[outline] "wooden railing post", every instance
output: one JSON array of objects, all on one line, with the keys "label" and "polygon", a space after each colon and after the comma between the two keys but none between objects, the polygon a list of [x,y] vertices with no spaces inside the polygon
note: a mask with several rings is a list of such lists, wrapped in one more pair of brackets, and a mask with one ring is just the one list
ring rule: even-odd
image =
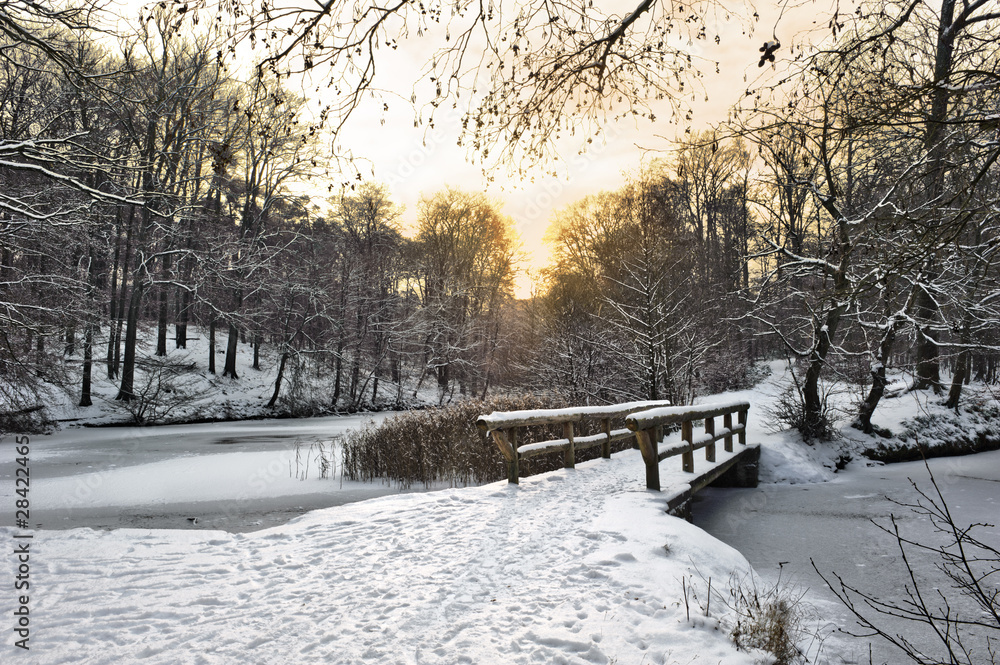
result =
[{"label": "wooden railing post", "polygon": [[575,456],[574,433],[574,426],[572,422],[567,422],[563,424],[563,430],[564,436],[569,442],[569,446],[564,452],[564,468],[575,468]]},{"label": "wooden railing post", "polygon": [[687,449],[682,454],[682,468],[684,472],[693,473],[694,469],[693,444],[693,428],[691,419],[682,421],[682,439],[687,445]]},{"label": "wooden railing post", "polygon": [[507,429],[499,429],[492,432],[493,437],[507,463],[508,482],[514,484],[519,484],[519,469],[517,447],[518,433],[516,428],[511,428]]},{"label": "wooden railing post", "polygon": [[741,409],[738,414],[738,420],[739,424],[743,426],[740,431],[738,435],[738,439],[740,444],[746,446],[746,429],[747,417],[748,411],[745,409]]},{"label": "wooden railing post", "polygon": [[730,432],[724,439],[724,448],[726,452],[733,452],[733,440],[731,432],[732,430],[732,414],[727,412],[724,416],[724,427]]},{"label": "wooden railing post", "polygon": [[517,450],[518,446],[519,434],[517,427],[507,430],[511,447],[513,452],[512,457],[508,465],[508,479],[510,483],[519,484],[519,456]]},{"label": "wooden railing post", "polygon": [[605,459],[610,459],[611,455],[611,424],[610,418],[604,418],[602,421],[602,427],[606,438],[601,447],[602,453],[602,457]]},{"label": "wooden railing post", "polygon": [[656,427],[638,431],[635,433],[645,465],[646,473],[646,480],[647,488],[658,491],[660,490],[658,447],[656,437]]},{"label": "wooden railing post", "polygon": [[[705,447],[706,462],[714,463],[716,460],[716,445],[714,440]],[[715,420],[711,417],[706,417],[704,421],[705,433],[714,437],[715,433]]]},{"label": "wooden railing post", "polygon": [[517,442],[517,431],[515,427],[510,429],[498,429],[491,432],[493,438],[506,462],[509,483],[518,484],[519,470],[518,465]]}]

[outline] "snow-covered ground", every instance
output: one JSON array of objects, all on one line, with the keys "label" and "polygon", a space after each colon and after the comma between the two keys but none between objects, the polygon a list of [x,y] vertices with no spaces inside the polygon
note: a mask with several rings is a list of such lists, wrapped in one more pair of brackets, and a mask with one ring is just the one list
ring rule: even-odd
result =
[{"label": "snow-covered ground", "polygon": [[[706,618],[694,597],[705,598],[705,579],[721,581],[750,567],[739,553],[682,520],[664,514],[665,496],[643,489],[643,467],[638,451],[522,481],[518,487],[502,484],[381,498],[314,512],[279,527],[242,535],[216,531],[118,530],[34,531],[31,543],[31,649],[25,662],[64,663],[693,663],[752,664],[753,656],[735,651],[720,626],[718,609]],[[664,480],[681,481],[676,459],[664,461]],[[689,621],[683,603],[682,585],[693,587]],[[12,617],[11,593],[3,594],[2,615]],[[16,529],[2,528],[0,536],[11,544]]]},{"label": "snow-covered ground", "polygon": [[[729,579],[749,573],[747,560],[729,546],[662,510],[669,492],[646,492],[641,458],[636,450],[508,485],[402,494],[388,486],[345,483],[335,464],[328,479],[319,479],[318,446],[333,446],[337,434],[365,417],[207,424],[151,428],[67,429],[50,436],[31,436],[31,529],[12,529],[15,500],[13,480],[16,463],[11,440],[0,444],[0,506],[0,535],[13,549],[16,534],[30,533],[30,651],[21,655],[9,630],[2,650],[42,663],[712,663],[750,663],[761,654],[738,653],[730,643],[722,603],[714,601],[705,617],[706,584],[724,595]],[[809,483],[835,479],[835,463],[844,449],[857,449],[851,430],[837,446],[804,447],[792,434],[771,432],[763,408],[775,399],[781,366],[772,378],[753,390],[706,398],[751,400],[748,440],[762,444],[762,482]],[[912,396],[888,402],[880,424],[898,432],[900,420],[929,408]],[[684,485],[679,458],[660,463],[665,491]],[[179,529],[52,530],[84,523],[100,526],[155,524]],[[6,579],[0,609],[14,628],[13,580]],[[310,512],[310,508],[359,500],[368,491],[389,495]],[[289,523],[249,533],[232,533],[280,522],[305,512]],[[269,513],[274,516],[255,526],[247,515]],[[246,518],[234,527],[233,515]]]}]

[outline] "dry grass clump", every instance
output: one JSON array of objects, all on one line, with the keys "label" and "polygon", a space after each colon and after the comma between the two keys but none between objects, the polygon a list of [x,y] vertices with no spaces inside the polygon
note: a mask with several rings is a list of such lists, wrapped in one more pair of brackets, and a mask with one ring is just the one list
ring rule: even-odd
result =
[{"label": "dry grass clump", "polygon": [[[373,424],[345,436],[343,448],[344,478],[357,481],[387,480],[407,489],[415,483],[431,484],[446,483],[455,486],[483,484],[507,478],[502,456],[492,440],[477,429],[476,421],[480,415],[498,411],[559,408],[568,406],[560,397],[521,396],[498,396],[482,400],[467,400],[443,407],[402,413],[377,425]],[[525,460],[521,465],[522,477],[563,467],[562,453]],[[562,438],[562,427],[530,427],[521,433],[520,444]],[[600,456],[600,448],[577,452],[577,462]],[[576,430],[582,435],[597,432],[595,424],[585,424]]]},{"label": "dry grass clump", "polygon": [[769,655],[771,665],[791,665],[808,661],[798,644],[813,638],[805,627],[808,612],[802,603],[804,592],[780,581],[772,586],[760,586],[752,575],[740,580],[733,580],[730,589],[730,595],[725,604],[732,610],[734,618],[729,637],[738,650],[760,650]]}]

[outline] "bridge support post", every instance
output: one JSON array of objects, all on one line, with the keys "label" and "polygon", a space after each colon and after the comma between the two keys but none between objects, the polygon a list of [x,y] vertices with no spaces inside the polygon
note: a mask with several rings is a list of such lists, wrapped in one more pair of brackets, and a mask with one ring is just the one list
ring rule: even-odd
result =
[{"label": "bridge support post", "polygon": [[732,420],[732,413],[728,413],[724,415],[723,427],[731,432],[724,439],[724,450],[727,452],[733,452],[733,438],[731,433],[733,425]]},{"label": "bridge support post", "polygon": [[602,421],[602,429],[606,438],[604,442],[602,442],[601,448],[602,454],[602,458],[607,459],[611,459],[611,422],[609,418],[604,418]]},{"label": "bridge support post", "polygon": [[[714,440],[705,447],[706,455],[706,461],[712,463],[716,462],[716,445]],[[704,421],[704,427],[706,435],[710,435],[714,437],[715,433],[715,419],[711,417],[706,417]]]}]

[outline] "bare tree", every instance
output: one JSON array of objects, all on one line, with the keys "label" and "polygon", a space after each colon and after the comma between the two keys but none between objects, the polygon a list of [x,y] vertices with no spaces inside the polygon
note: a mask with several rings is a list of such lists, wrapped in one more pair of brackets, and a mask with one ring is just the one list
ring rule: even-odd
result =
[{"label": "bare tree", "polygon": [[437,381],[440,402],[447,397],[453,379],[458,379],[461,391],[484,392],[489,382],[489,350],[495,348],[495,336],[502,332],[490,323],[512,296],[518,249],[511,220],[501,215],[496,204],[481,194],[470,194],[451,189],[447,189],[429,198],[422,199],[418,215],[418,231],[412,249],[412,268],[421,303],[424,341],[425,371],[433,373]]},{"label": "bare tree", "polygon": [[[870,333],[873,388],[862,404],[858,423],[866,430],[885,386],[885,365],[903,328],[915,335],[913,355],[918,387],[935,387],[940,382],[937,357],[953,343],[945,337],[962,326],[952,320],[961,308],[947,296],[961,283],[951,269],[971,226],[988,214],[982,193],[996,160],[996,147],[978,129],[990,105],[960,103],[955,91],[977,99],[999,83],[996,52],[983,48],[979,35],[1000,18],[980,2],[958,4],[945,0],[940,10],[921,1],[876,3],[872,12],[861,11],[851,18],[835,19],[835,40],[802,57],[795,75],[784,79],[796,86],[769,99],[762,92],[750,98],[754,109],[745,108],[758,124],[750,133],[780,177],[775,187],[790,179],[812,197],[811,207],[824,213],[814,221],[817,244],[799,249],[795,234],[770,233],[760,257],[770,255],[778,260],[767,270],[757,302],[770,302],[770,312],[760,318],[807,366],[802,386],[805,432],[815,434],[822,423],[818,379],[832,357],[850,352],[847,343],[856,332],[840,330],[847,316]],[[778,220],[771,228],[795,228],[798,212],[791,204],[769,209]],[[785,316],[789,308],[802,313],[801,328],[774,325],[796,320]],[[790,168],[787,157],[796,153],[803,161]]]},{"label": "bare tree", "polygon": [[716,63],[689,46],[695,41],[720,42],[714,24],[735,16],[714,0],[687,2],[642,0],[627,8],[605,10],[586,0],[567,2],[482,3],[464,0],[448,7],[433,4],[402,2],[383,4],[340,0],[311,7],[268,2],[240,4],[231,15],[233,37],[265,48],[270,55],[263,65],[276,73],[323,72],[325,88],[336,93],[322,116],[335,136],[340,134],[351,115],[369,96],[382,96],[385,104],[397,102],[393,95],[382,95],[380,76],[390,53],[400,48],[427,54],[427,64],[418,79],[428,85],[415,84],[411,103],[421,105],[417,119],[432,125],[439,108],[463,108],[463,142],[487,162],[492,154],[515,165],[554,157],[553,140],[579,131],[581,145],[594,138],[607,119],[643,117],[653,122],[666,101],[674,121],[684,121],[684,99],[697,84],[702,68],[718,68]]},{"label": "bare tree", "polygon": [[[366,182],[353,194],[344,196],[338,201],[335,214],[341,230],[342,244],[342,321],[337,348],[337,384],[335,388],[335,403],[340,391],[340,365],[345,353],[350,352],[351,361],[348,388],[351,409],[365,403],[367,386],[372,386],[372,404],[376,401],[383,366],[392,351],[398,331],[395,318],[404,244],[399,227],[400,207],[394,203],[385,187]],[[397,366],[393,371],[399,382]]]}]

